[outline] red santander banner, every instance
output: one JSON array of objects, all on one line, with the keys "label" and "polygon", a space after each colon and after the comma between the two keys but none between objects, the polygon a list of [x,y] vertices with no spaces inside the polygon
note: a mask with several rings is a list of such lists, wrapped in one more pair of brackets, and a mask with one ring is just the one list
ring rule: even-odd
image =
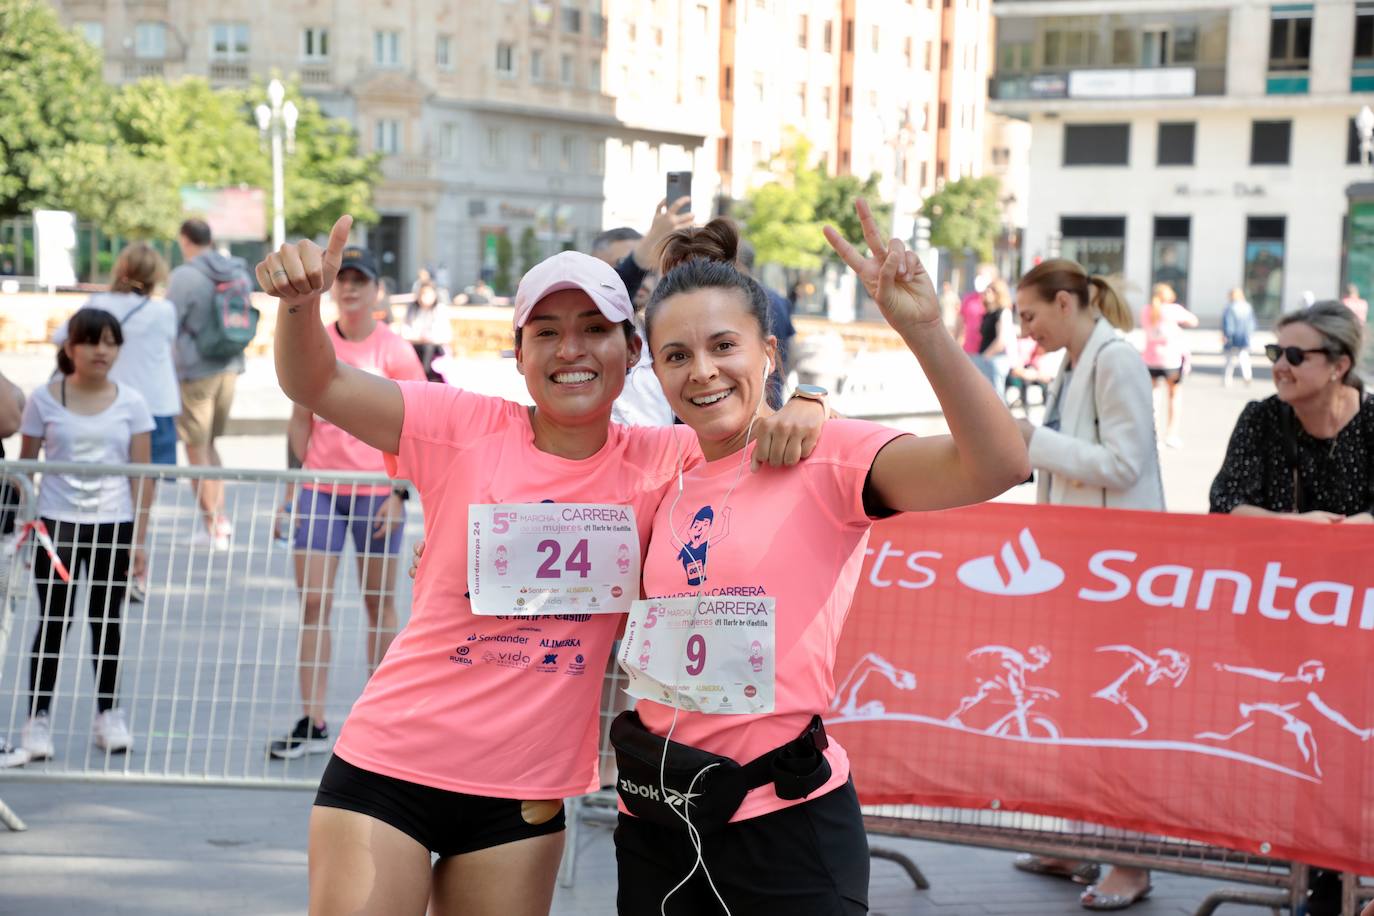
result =
[{"label": "red santander banner", "polygon": [[874,526],[857,596],[843,635],[835,669],[837,690],[826,727],[848,749],[861,799],[866,804],[916,804],[1033,812],[1175,837],[1370,875],[1374,867],[1374,527],[1314,525],[1292,521],[992,504],[955,511],[899,517]]}]

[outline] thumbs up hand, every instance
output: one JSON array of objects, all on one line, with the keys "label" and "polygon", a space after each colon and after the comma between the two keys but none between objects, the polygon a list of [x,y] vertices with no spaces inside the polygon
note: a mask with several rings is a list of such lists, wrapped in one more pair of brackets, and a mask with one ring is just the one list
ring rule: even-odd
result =
[{"label": "thumbs up hand", "polygon": [[283,244],[279,251],[271,253],[256,266],[256,276],[259,284],[265,292],[281,300],[282,304],[292,308],[318,301],[319,295],[330,289],[338,273],[352,223],[352,217],[344,214],[333,226],[325,250],[309,239],[293,244]]}]

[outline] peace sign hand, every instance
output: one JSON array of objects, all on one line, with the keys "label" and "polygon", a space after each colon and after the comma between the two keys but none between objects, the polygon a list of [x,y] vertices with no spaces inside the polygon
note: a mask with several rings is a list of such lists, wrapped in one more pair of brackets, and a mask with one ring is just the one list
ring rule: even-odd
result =
[{"label": "peace sign hand", "polygon": [[868,293],[879,306],[889,324],[898,330],[920,326],[941,324],[941,312],[933,283],[915,253],[907,250],[900,240],[894,239],[885,245],[867,203],[859,198],[855,206],[872,257],[865,258],[831,226],[825,226],[824,231],[826,239],[839,256],[853,269]]},{"label": "peace sign hand", "polygon": [[337,275],[352,224],[352,216],[344,215],[333,225],[326,250],[309,239],[293,244],[283,244],[279,251],[271,253],[256,266],[256,277],[263,291],[281,300],[282,304],[292,307],[317,302],[321,293],[330,289]]}]

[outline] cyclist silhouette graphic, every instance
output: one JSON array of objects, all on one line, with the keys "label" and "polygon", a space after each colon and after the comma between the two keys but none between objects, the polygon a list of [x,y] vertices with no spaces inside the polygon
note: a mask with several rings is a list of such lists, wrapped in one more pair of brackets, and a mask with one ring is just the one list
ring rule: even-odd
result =
[{"label": "cyclist silhouette graphic", "polygon": [[972,650],[966,657],[971,662],[991,662],[996,672],[991,678],[977,677],[977,691],[962,698],[957,709],[946,718],[949,723],[968,728],[962,719],[965,715],[995,694],[1004,693],[1009,698],[991,700],[996,705],[1009,705],[1013,708],[984,729],[970,729],[1001,737],[1042,737],[1054,739],[1060,737],[1060,730],[1053,720],[1043,714],[1030,712],[1038,701],[1058,698],[1058,692],[1053,689],[1026,684],[1026,675],[1045,668],[1053,656],[1044,646],[1031,646],[1025,654],[1008,646],[990,645]]}]

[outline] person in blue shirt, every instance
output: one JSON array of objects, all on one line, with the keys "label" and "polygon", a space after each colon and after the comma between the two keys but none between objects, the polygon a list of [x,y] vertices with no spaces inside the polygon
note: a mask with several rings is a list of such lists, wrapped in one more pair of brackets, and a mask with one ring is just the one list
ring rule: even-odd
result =
[{"label": "person in blue shirt", "polygon": [[1256,329],[1256,320],[1253,308],[1240,288],[1233,288],[1229,295],[1229,301],[1223,312],[1221,321],[1224,363],[1222,383],[1224,387],[1230,387],[1238,363],[1242,376],[1247,386],[1253,382],[1250,354],[1251,341]]}]

